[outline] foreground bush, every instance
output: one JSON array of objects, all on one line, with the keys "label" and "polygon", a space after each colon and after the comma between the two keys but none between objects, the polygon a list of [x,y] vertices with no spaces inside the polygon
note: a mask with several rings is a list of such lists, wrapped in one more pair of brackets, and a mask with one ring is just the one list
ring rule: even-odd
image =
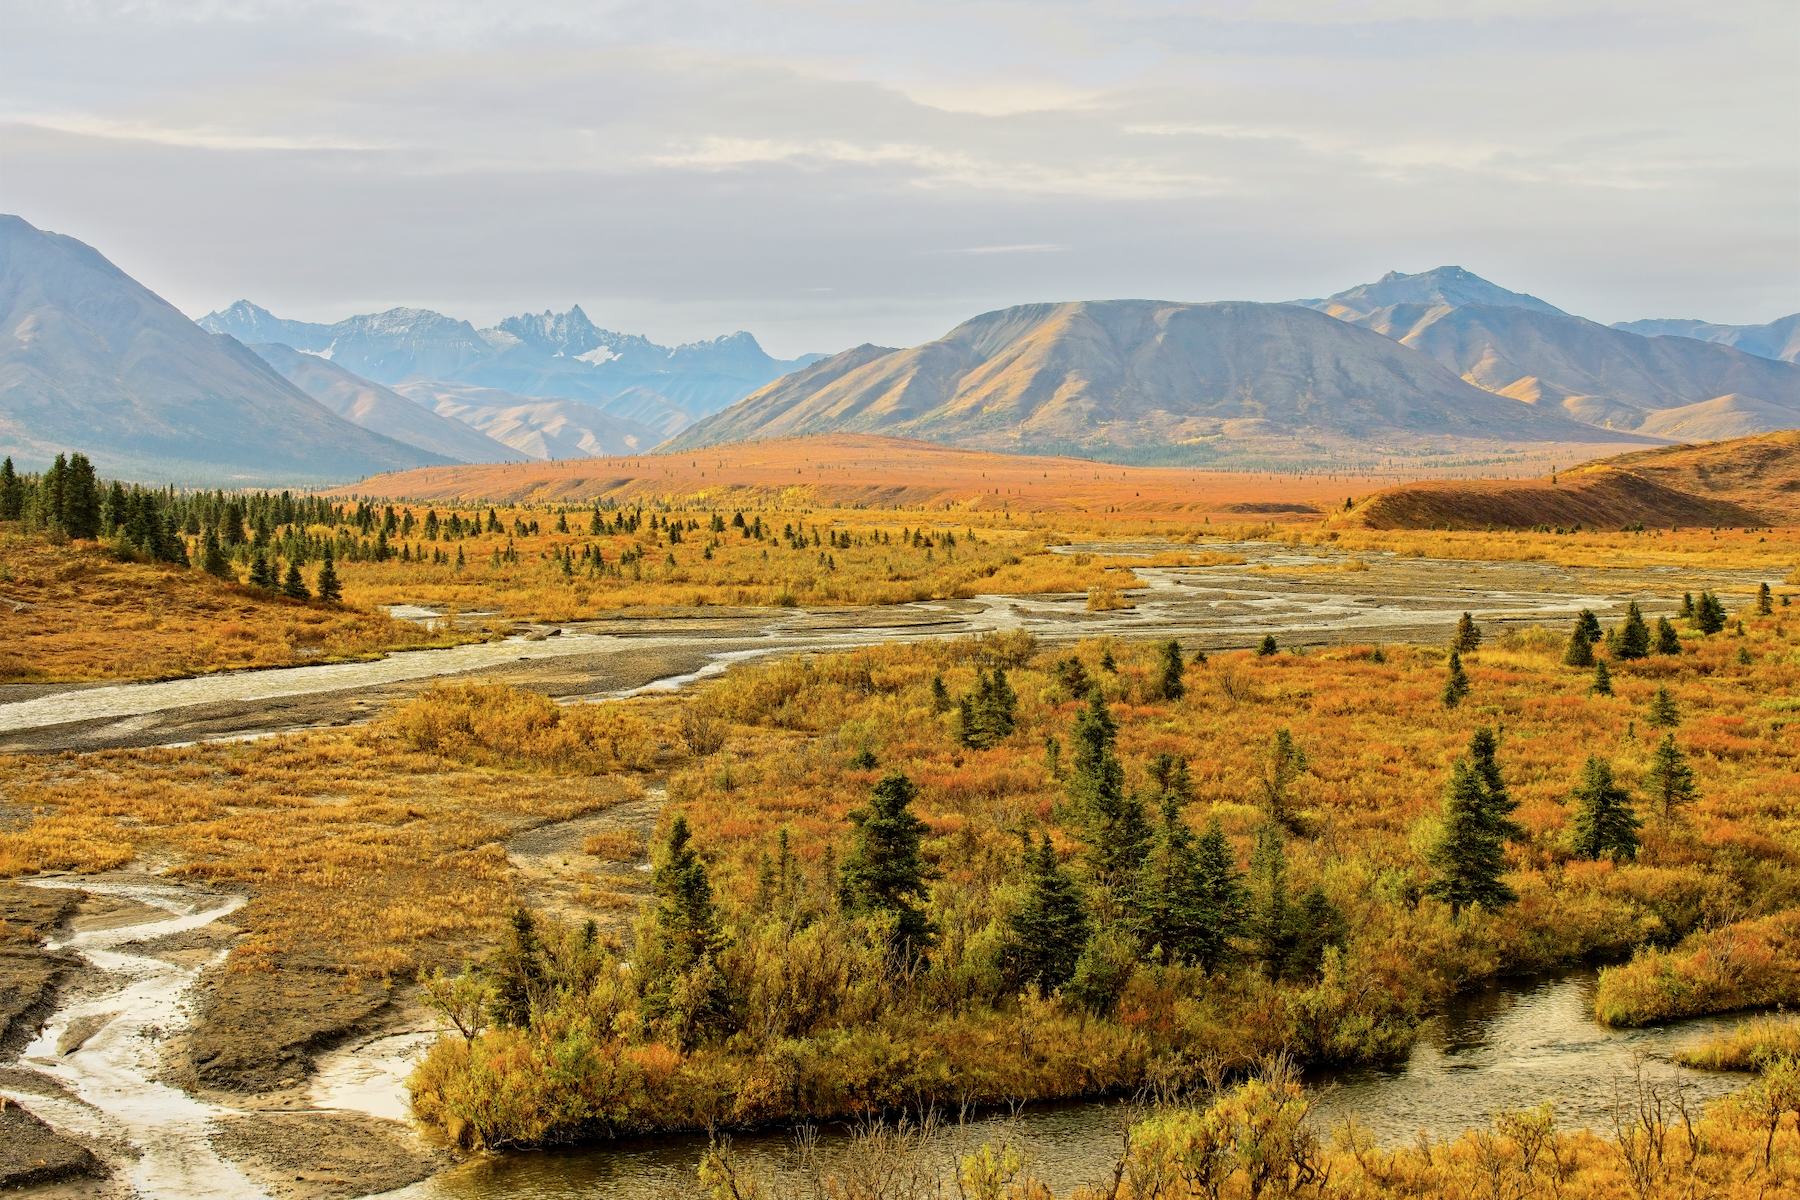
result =
[{"label": "foreground bush", "polygon": [[1595,1000],[1596,1016],[1607,1025],[1631,1026],[1703,1014],[1800,1002],[1800,911],[1790,911],[1693,935],[1673,950],[1642,950],[1628,965],[1602,970]]},{"label": "foreground bush", "polygon": [[439,754],[468,764],[546,769],[563,773],[597,774],[624,769],[648,769],[654,762],[656,748],[649,732],[635,714],[620,705],[559,705],[543,696],[498,684],[438,684],[416,699],[399,706],[386,721],[412,750]]}]

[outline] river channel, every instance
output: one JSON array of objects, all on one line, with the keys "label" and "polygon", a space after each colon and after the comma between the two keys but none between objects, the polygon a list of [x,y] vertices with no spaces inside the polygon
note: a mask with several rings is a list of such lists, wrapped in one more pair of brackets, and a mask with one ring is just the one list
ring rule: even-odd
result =
[{"label": "river channel", "polygon": [[[1312,1075],[1314,1126],[1325,1136],[1351,1116],[1387,1147],[1412,1142],[1423,1132],[1435,1141],[1452,1140],[1468,1127],[1483,1128],[1500,1112],[1551,1102],[1560,1126],[1608,1132],[1615,1105],[1630,1095],[1636,1077],[1672,1096],[1680,1089],[1696,1114],[1704,1103],[1744,1086],[1748,1076],[1687,1070],[1669,1061],[1671,1052],[1732,1024],[1735,1018],[1707,1018],[1636,1030],[1607,1030],[1591,1017],[1596,972],[1586,969],[1556,976],[1508,980],[1462,997],[1431,1024],[1404,1064]],[[618,1200],[663,1200],[693,1194],[694,1169],[707,1141],[698,1135],[645,1139],[577,1149],[510,1155],[474,1161],[398,1193],[407,1200],[551,1200],[595,1196]],[[1014,1114],[982,1114],[965,1129],[950,1123],[932,1147],[946,1175],[953,1160],[984,1141],[1008,1140],[1026,1151],[1032,1172],[1060,1195],[1109,1174],[1130,1108],[1116,1101],[1035,1107]],[[794,1130],[775,1130],[734,1137],[733,1149],[766,1177],[794,1169],[797,1158]],[[826,1172],[852,1151],[849,1137],[841,1126],[818,1130],[815,1159]]]}]

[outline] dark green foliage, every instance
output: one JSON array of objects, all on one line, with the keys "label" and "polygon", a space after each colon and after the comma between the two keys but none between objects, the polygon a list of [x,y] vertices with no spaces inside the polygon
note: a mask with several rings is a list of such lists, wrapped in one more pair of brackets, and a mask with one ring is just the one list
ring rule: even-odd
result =
[{"label": "dark green foliage", "polygon": [[11,457],[7,456],[0,465],[0,520],[16,521],[22,518],[24,506],[24,487],[15,469]]},{"label": "dark green foliage", "polygon": [[960,734],[963,745],[984,750],[1012,734],[1015,728],[1014,714],[1017,706],[1017,696],[1008,683],[1002,669],[995,667],[990,675],[977,671],[977,685],[974,694],[963,697],[960,703],[961,728]]},{"label": "dark green foliage", "polygon": [[1293,827],[1296,818],[1291,805],[1291,787],[1310,768],[1306,754],[1294,741],[1289,730],[1283,726],[1277,730],[1263,761],[1260,782],[1264,812],[1274,821],[1286,827]]},{"label": "dark green foliage", "polygon": [[542,996],[545,978],[543,953],[531,913],[521,908],[510,913],[511,938],[495,951],[487,970],[494,990],[489,1009],[496,1024],[502,1027],[529,1028],[532,1019],[534,1002]]},{"label": "dark green foliage", "polygon": [[1305,980],[1316,976],[1328,945],[1341,945],[1347,936],[1347,921],[1316,884],[1296,905],[1287,891],[1284,839],[1279,825],[1272,822],[1263,825],[1253,851],[1251,867],[1253,899],[1249,925],[1257,944],[1259,957],[1272,979]]},{"label": "dark green foliage", "polygon": [[1116,673],[1117,669],[1116,664],[1110,645],[1103,646],[1100,664],[1101,669],[1108,673]]},{"label": "dark green foliage", "polygon": [[707,870],[692,845],[690,829],[684,815],[677,815],[671,824],[662,854],[652,877],[652,883],[657,899],[655,918],[657,929],[668,946],[678,951],[681,959],[689,961],[709,951],[718,936],[718,920]]},{"label": "dark green foliage", "polygon": [[1159,648],[1159,675],[1157,683],[1158,695],[1165,700],[1176,700],[1181,698],[1185,692],[1184,670],[1185,665],[1181,648],[1177,640],[1171,639]]},{"label": "dark green foliage", "polygon": [[1692,593],[1684,593],[1681,605],[1678,614],[1682,619],[1693,621],[1696,616],[1696,608]]},{"label": "dark green foliage", "polygon": [[1740,647],[1737,652],[1736,659],[1739,665],[1747,666],[1752,665],[1754,660],[1747,647]]},{"label": "dark green foliage", "polygon": [[1583,778],[1570,795],[1577,805],[1571,849],[1580,858],[1595,859],[1610,855],[1615,861],[1635,857],[1639,846],[1637,831],[1641,823],[1632,810],[1629,792],[1615,781],[1611,764],[1597,756],[1590,756],[1584,766]]},{"label": "dark green foliage", "polygon": [[1453,648],[1460,653],[1471,653],[1478,649],[1482,639],[1480,630],[1473,620],[1471,614],[1465,611],[1459,619],[1453,640]]},{"label": "dark green foliage", "polygon": [[1077,656],[1069,655],[1058,660],[1055,665],[1055,674],[1058,681],[1070,697],[1079,699],[1087,696],[1092,684],[1084,665]]},{"label": "dark green foliage", "polygon": [[330,544],[326,543],[323,560],[317,577],[315,589],[318,599],[330,603],[337,603],[341,598],[341,587],[336,573]]},{"label": "dark green foliage", "polygon": [[1136,940],[1127,929],[1109,926],[1096,931],[1084,947],[1065,990],[1068,997],[1094,1014],[1104,1016],[1112,1012],[1141,955]]},{"label": "dark green foliage", "polygon": [[1679,723],[1679,710],[1666,685],[1659,685],[1651,701],[1646,714],[1646,722],[1654,728],[1672,728]]},{"label": "dark green foliage", "polygon": [[287,567],[281,590],[282,594],[291,599],[304,601],[311,599],[311,594],[307,587],[296,563],[290,562]]},{"label": "dark green foliage", "polygon": [[1466,907],[1480,906],[1494,911],[1516,901],[1518,896],[1499,879],[1506,866],[1500,838],[1496,837],[1485,812],[1485,790],[1474,766],[1463,757],[1453,764],[1452,777],[1441,808],[1441,826],[1438,839],[1425,856],[1435,875],[1425,891],[1448,903],[1456,914]]},{"label": "dark green foliage", "polygon": [[1592,682],[1590,686],[1590,694],[1602,696],[1612,696],[1614,692],[1611,681],[1611,676],[1605,661],[1596,661],[1594,665],[1595,669]]},{"label": "dark green foliage", "polygon": [[1067,791],[1084,831],[1090,867],[1097,883],[1107,887],[1124,887],[1134,880],[1150,833],[1141,800],[1125,791],[1124,772],[1113,749],[1117,730],[1098,686],[1089,693],[1089,706],[1078,716],[1072,735],[1074,741],[1073,770]]},{"label": "dark green foliage", "polygon": [[1469,694],[1470,684],[1458,651],[1452,650],[1449,657],[1445,687],[1441,696],[1444,707],[1455,708]]},{"label": "dark green foliage", "polygon": [[1666,617],[1658,617],[1655,628],[1654,652],[1661,655],[1681,655],[1682,649],[1678,634],[1672,622]]},{"label": "dark green foliage", "polygon": [[274,572],[265,553],[259,550],[253,557],[247,581],[252,585],[267,590],[274,590],[276,583]]},{"label": "dark green foliage", "polygon": [[1709,636],[1724,630],[1727,620],[1725,609],[1714,593],[1703,590],[1694,608],[1694,623],[1700,632]]},{"label": "dark green foliage", "polygon": [[216,533],[209,527],[203,538],[199,565],[203,571],[218,578],[235,581],[235,575]]},{"label": "dark green foliage", "polygon": [[1235,868],[1227,843],[1219,855],[1224,838],[1215,819],[1205,838],[1197,841],[1181,817],[1178,793],[1170,789],[1163,794],[1161,818],[1142,865],[1130,924],[1140,943],[1160,963],[1194,965],[1210,969],[1223,959],[1231,935],[1240,920],[1242,907]]},{"label": "dark green foliage", "polygon": [[1583,634],[1578,626],[1568,640],[1565,655],[1563,661],[1565,665],[1580,668],[1592,667],[1596,661],[1592,648],[1592,644]]},{"label": "dark green foliage", "polygon": [[1756,603],[1756,612],[1760,615],[1772,615],[1773,606],[1771,589],[1765,581],[1759,584]]},{"label": "dark green foliage", "polygon": [[1654,753],[1645,781],[1647,794],[1659,817],[1666,822],[1678,816],[1681,809],[1698,799],[1693,772],[1672,734],[1665,734]]},{"label": "dark green foliage", "polygon": [[1591,610],[1583,609],[1578,615],[1575,628],[1575,636],[1579,636],[1591,646],[1602,639],[1602,630],[1597,618]]},{"label": "dark green foliage", "polygon": [[877,757],[866,745],[857,755],[853,757],[850,763],[851,768],[857,770],[875,770],[879,764]]},{"label": "dark green foliage", "polygon": [[1636,601],[1629,603],[1625,622],[1619,627],[1614,654],[1622,660],[1633,660],[1647,657],[1651,646],[1651,634]]},{"label": "dark green foliage", "polygon": [[1192,660],[1193,665],[1205,665],[1207,662],[1207,655],[1203,649],[1197,649],[1194,654]]},{"label": "dark green foliage", "polygon": [[1271,656],[1278,653],[1278,646],[1274,634],[1266,634],[1258,646],[1256,652],[1257,656]]},{"label": "dark green foliage", "polygon": [[893,770],[874,786],[869,804],[848,814],[854,828],[852,849],[844,861],[839,878],[839,894],[844,910],[851,915],[891,914],[896,920],[896,935],[911,955],[922,955],[935,939],[935,929],[922,908],[928,897],[928,881],[937,874],[925,863],[920,850],[920,837],[927,827],[909,808],[917,789],[906,775]]},{"label": "dark green foliage", "polygon": [[949,711],[954,705],[942,678],[941,674],[934,674],[931,684],[931,694],[933,711],[940,714]]},{"label": "dark green foliage", "polygon": [[684,816],[675,816],[651,881],[658,900],[647,921],[639,926],[641,970],[637,976],[643,994],[645,1016],[667,1029],[677,1045],[690,1046],[707,1032],[724,1026],[730,1019],[724,979],[716,966],[716,958],[725,945],[705,865],[692,846],[690,829]]},{"label": "dark green foliage", "polygon": [[1076,880],[1061,866],[1047,834],[1034,851],[1027,841],[1026,866],[1028,887],[1023,903],[1009,921],[1012,943],[1008,957],[1009,974],[1014,985],[1035,985],[1046,993],[1061,987],[1072,977],[1088,939],[1088,917]]}]

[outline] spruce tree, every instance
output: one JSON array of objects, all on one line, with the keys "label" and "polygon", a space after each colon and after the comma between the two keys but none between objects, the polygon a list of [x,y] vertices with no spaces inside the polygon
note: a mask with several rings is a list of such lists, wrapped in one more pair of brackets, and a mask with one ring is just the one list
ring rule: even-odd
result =
[{"label": "spruce tree", "polygon": [[1196,869],[1200,877],[1206,904],[1217,916],[1217,925],[1208,938],[1197,946],[1198,965],[1210,970],[1225,962],[1230,952],[1230,938],[1242,932],[1249,907],[1242,874],[1237,867],[1235,854],[1223,832],[1218,818],[1214,817],[1196,844]]},{"label": "spruce tree", "polygon": [[1649,799],[1661,820],[1669,822],[1679,815],[1681,809],[1698,799],[1693,772],[1672,734],[1665,734],[1655,750],[1645,784]]},{"label": "spruce tree", "polygon": [[218,537],[214,530],[209,527],[203,536],[200,566],[205,573],[221,579],[235,580],[235,576]]},{"label": "spruce tree", "polygon": [[253,586],[267,590],[273,590],[276,583],[275,577],[265,553],[259,550],[253,557],[247,581]]},{"label": "spruce tree", "polygon": [[1658,617],[1655,629],[1655,653],[1662,655],[1680,655],[1682,651],[1678,633],[1667,617]]},{"label": "spruce tree", "polygon": [[1458,651],[1452,650],[1449,657],[1446,681],[1442,696],[1442,704],[1448,708],[1455,708],[1469,694],[1470,685]]},{"label": "spruce tree", "polygon": [[1155,958],[1164,965],[1199,962],[1218,927],[1218,914],[1211,908],[1194,838],[1182,818],[1178,796],[1170,790],[1163,795],[1160,819],[1140,869],[1135,903],[1130,922],[1142,945],[1152,949]]},{"label": "spruce tree", "polygon": [[98,536],[101,528],[103,494],[94,469],[85,455],[78,452],[72,454],[69,459],[63,488],[62,507],[58,522],[65,533],[71,538],[92,539]]},{"label": "spruce tree", "polygon": [[1162,699],[1173,701],[1179,699],[1185,694],[1185,683],[1184,679],[1185,665],[1181,648],[1177,640],[1171,639],[1159,648],[1159,669],[1158,691]]},{"label": "spruce tree", "polygon": [[672,823],[651,880],[657,903],[639,926],[637,979],[643,998],[643,1016],[662,1028],[673,1043],[684,1050],[707,1031],[728,1024],[730,1015],[725,983],[715,961],[726,944],[705,865],[692,846],[690,829],[684,816],[677,815]]},{"label": "spruce tree", "polygon": [[1651,701],[1646,714],[1646,722],[1654,728],[1672,728],[1678,724],[1680,719],[1678,707],[1666,685],[1659,685]]},{"label": "spruce tree", "polygon": [[24,487],[16,471],[11,457],[7,456],[0,464],[0,520],[15,521],[22,519],[24,504]]},{"label": "spruce tree", "polygon": [[1425,856],[1435,875],[1425,892],[1449,903],[1454,917],[1465,907],[1478,906],[1494,911],[1516,901],[1518,896],[1499,879],[1505,868],[1501,838],[1496,836],[1486,808],[1487,794],[1481,776],[1469,759],[1459,757],[1453,765],[1452,776],[1442,805],[1439,837]]},{"label": "spruce tree", "polygon": [[1283,726],[1277,730],[1265,755],[1259,780],[1265,814],[1284,827],[1292,827],[1296,820],[1291,804],[1291,787],[1310,767],[1306,754],[1294,741],[1289,730]]},{"label": "spruce tree", "polygon": [[281,590],[282,594],[287,598],[304,601],[311,599],[311,594],[307,588],[297,563],[291,560],[287,567]]},{"label": "spruce tree", "polygon": [[1638,605],[1634,601],[1629,603],[1626,617],[1617,634],[1616,657],[1625,660],[1642,659],[1649,654],[1651,643],[1650,630],[1644,620]]},{"label": "spruce tree", "polygon": [[1071,978],[1088,940],[1089,924],[1083,900],[1075,880],[1062,867],[1046,833],[1035,851],[1026,843],[1027,892],[1019,909],[1008,921],[1011,936],[1010,973],[1018,984],[1034,984],[1046,993],[1061,987]]},{"label": "spruce tree", "polygon": [[1616,783],[1610,763],[1596,756],[1590,756],[1585,764],[1582,780],[1571,793],[1577,807],[1571,848],[1578,857],[1594,859],[1610,855],[1615,861],[1635,857],[1639,844],[1637,829],[1642,825],[1632,810],[1628,791]]},{"label": "spruce tree", "polygon": [[492,955],[487,972],[494,985],[490,1011],[497,1026],[524,1029],[530,1026],[535,1004],[542,998],[546,977],[543,952],[531,913],[521,908],[510,913],[511,938]]},{"label": "spruce tree", "polygon": [[1103,649],[1100,664],[1101,669],[1109,673],[1116,673],[1117,667],[1110,645],[1105,645]]},{"label": "spruce tree", "polygon": [[1585,637],[1579,626],[1570,635],[1563,660],[1565,665],[1580,668],[1592,667],[1596,661],[1592,648],[1592,643]]},{"label": "spruce tree", "polygon": [[1066,792],[1075,807],[1088,847],[1089,864],[1097,883],[1107,887],[1123,886],[1135,878],[1149,834],[1141,800],[1126,792],[1123,769],[1113,749],[1117,730],[1099,688],[1095,686],[1089,694],[1089,705],[1077,719],[1072,735],[1074,741],[1073,770]]},{"label": "spruce tree", "polygon": [[1771,589],[1765,581],[1759,584],[1756,603],[1756,612],[1760,615],[1772,615],[1773,605]]},{"label": "spruce tree", "polygon": [[941,714],[948,711],[953,707],[953,703],[942,678],[941,674],[934,674],[930,685],[933,712]]},{"label": "spruce tree", "polygon": [[1320,885],[1314,884],[1291,910],[1293,923],[1288,950],[1282,973],[1286,978],[1302,981],[1316,978],[1321,968],[1326,949],[1331,946],[1342,946],[1348,939],[1348,923],[1341,910],[1329,899]]},{"label": "spruce tree", "polygon": [[1460,653],[1471,653],[1478,649],[1482,639],[1481,633],[1469,612],[1464,611],[1459,619],[1453,641],[1453,648]]},{"label": "spruce tree", "polygon": [[924,861],[920,848],[921,835],[928,827],[909,809],[917,788],[905,774],[893,770],[875,785],[868,804],[848,814],[854,828],[852,849],[843,862],[839,879],[840,900],[846,913],[854,916],[887,913],[897,918],[896,933],[911,954],[923,955],[935,938],[935,929],[923,909],[928,896],[928,880],[937,875]]},{"label": "spruce tree", "polygon": [[1272,656],[1278,653],[1278,644],[1273,634],[1266,634],[1258,646],[1256,653],[1258,657]]},{"label": "spruce tree", "polygon": [[1703,591],[1696,603],[1694,621],[1700,632],[1706,635],[1716,634],[1725,628],[1727,619],[1724,607],[1712,591]]},{"label": "spruce tree", "polygon": [[330,542],[326,541],[323,560],[316,581],[316,593],[319,600],[329,603],[338,603],[341,597],[341,586],[336,575]]},{"label": "spruce tree", "polygon": [[1605,661],[1595,661],[1595,669],[1590,689],[1590,694],[1602,696],[1612,696],[1614,692],[1611,681],[1611,676]]},{"label": "spruce tree", "polygon": [[1471,764],[1481,782],[1483,793],[1482,810],[1488,831],[1499,840],[1523,841],[1527,833],[1510,817],[1519,805],[1508,794],[1497,760],[1499,736],[1494,729],[1484,726],[1476,730],[1471,736],[1468,753]]},{"label": "spruce tree", "polygon": [[1696,609],[1692,593],[1684,593],[1682,602],[1678,614],[1683,619],[1693,621],[1696,617]]},{"label": "spruce tree", "polygon": [[707,868],[692,845],[691,830],[684,815],[675,816],[652,877],[652,886],[658,900],[654,912],[656,928],[666,947],[673,952],[672,966],[683,971],[697,958],[712,951],[721,934]]},{"label": "spruce tree", "polygon": [[1301,980],[1316,974],[1326,946],[1343,942],[1347,934],[1344,916],[1316,885],[1296,905],[1287,889],[1284,837],[1278,824],[1269,821],[1261,828],[1253,851],[1251,866],[1253,900],[1249,920],[1250,932],[1258,944],[1258,955],[1273,979]]},{"label": "spruce tree", "polygon": [[1587,641],[1590,646],[1602,639],[1602,630],[1598,619],[1591,610],[1583,609],[1578,615],[1575,628],[1576,633]]}]

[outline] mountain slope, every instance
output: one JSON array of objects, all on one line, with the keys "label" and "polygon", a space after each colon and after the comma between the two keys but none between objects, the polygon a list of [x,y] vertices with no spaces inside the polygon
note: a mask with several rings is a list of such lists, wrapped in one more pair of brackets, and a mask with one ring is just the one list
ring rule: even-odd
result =
[{"label": "mountain slope", "polygon": [[17,216],[0,216],[0,449],[27,464],[44,464],[60,450],[81,449],[106,473],[160,482],[341,480],[449,460],[357,427],[311,399],[234,339],[207,333],[83,242],[35,228]]},{"label": "mountain slope", "polygon": [[202,327],[253,342],[276,342],[321,355],[385,386],[422,380],[495,388],[526,396],[572,398],[651,425],[668,435],[732,403],[765,384],[820,357],[811,354],[792,361],[774,360],[745,332],[670,348],[641,337],[596,328],[578,305],[561,314],[550,311],[507,318],[485,330],[428,310],[403,308],[353,317],[331,325],[284,321],[246,300],[200,318]]},{"label": "mountain slope", "polygon": [[1800,312],[1762,325],[1739,326],[1714,324],[1696,320],[1652,319],[1613,323],[1612,328],[1651,337],[1683,337],[1727,345],[1757,356],[1791,362],[1800,362]]},{"label": "mountain slope", "polygon": [[1410,276],[1391,271],[1375,283],[1360,285],[1326,298],[1290,302],[1372,328],[1379,312],[1403,306],[1423,311],[1438,308],[1453,308],[1474,305],[1518,307],[1549,314],[1564,315],[1561,310],[1533,296],[1509,291],[1457,266],[1445,266]]},{"label": "mountain slope", "polygon": [[446,418],[381,385],[357,376],[334,362],[278,344],[256,344],[249,347],[289,381],[340,416],[364,428],[463,463],[524,462],[530,457],[458,421]]},{"label": "mountain slope", "polygon": [[1749,420],[1756,428],[1692,430],[1687,436],[1714,436],[1800,426],[1800,367],[1688,338],[1647,338],[1574,317],[1540,313],[1516,307],[1467,306],[1441,312],[1414,327],[1400,340],[1483,388],[1540,406],[1559,405],[1575,419],[1610,429],[1652,431],[1651,413],[1684,408],[1731,395],[1758,402]]},{"label": "mountain slope", "polygon": [[1097,456],[1173,444],[1236,443],[1298,432],[1362,440],[1599,441],[1602,437],[1567,418],[1482,391],[1388,338],[1298,306],[1231,302],[1203,304],[1124,300],[1026,305],[981,315],[932,343],[903,351],[861,346],[784,378],[677,436],[663,448],[681,450],[745,439],[840,431],[876,432],[995,449],[1074,449]]},{"label": "mountain slope", "polygon": [[658,430],[568,399],[526,397],[495,389],[433,381],[398,384],[397,391],[440,418],[463,423],[473,431],[530,459],[565,459],[620,454],[634,454],[647,450],[665,436]]}]

